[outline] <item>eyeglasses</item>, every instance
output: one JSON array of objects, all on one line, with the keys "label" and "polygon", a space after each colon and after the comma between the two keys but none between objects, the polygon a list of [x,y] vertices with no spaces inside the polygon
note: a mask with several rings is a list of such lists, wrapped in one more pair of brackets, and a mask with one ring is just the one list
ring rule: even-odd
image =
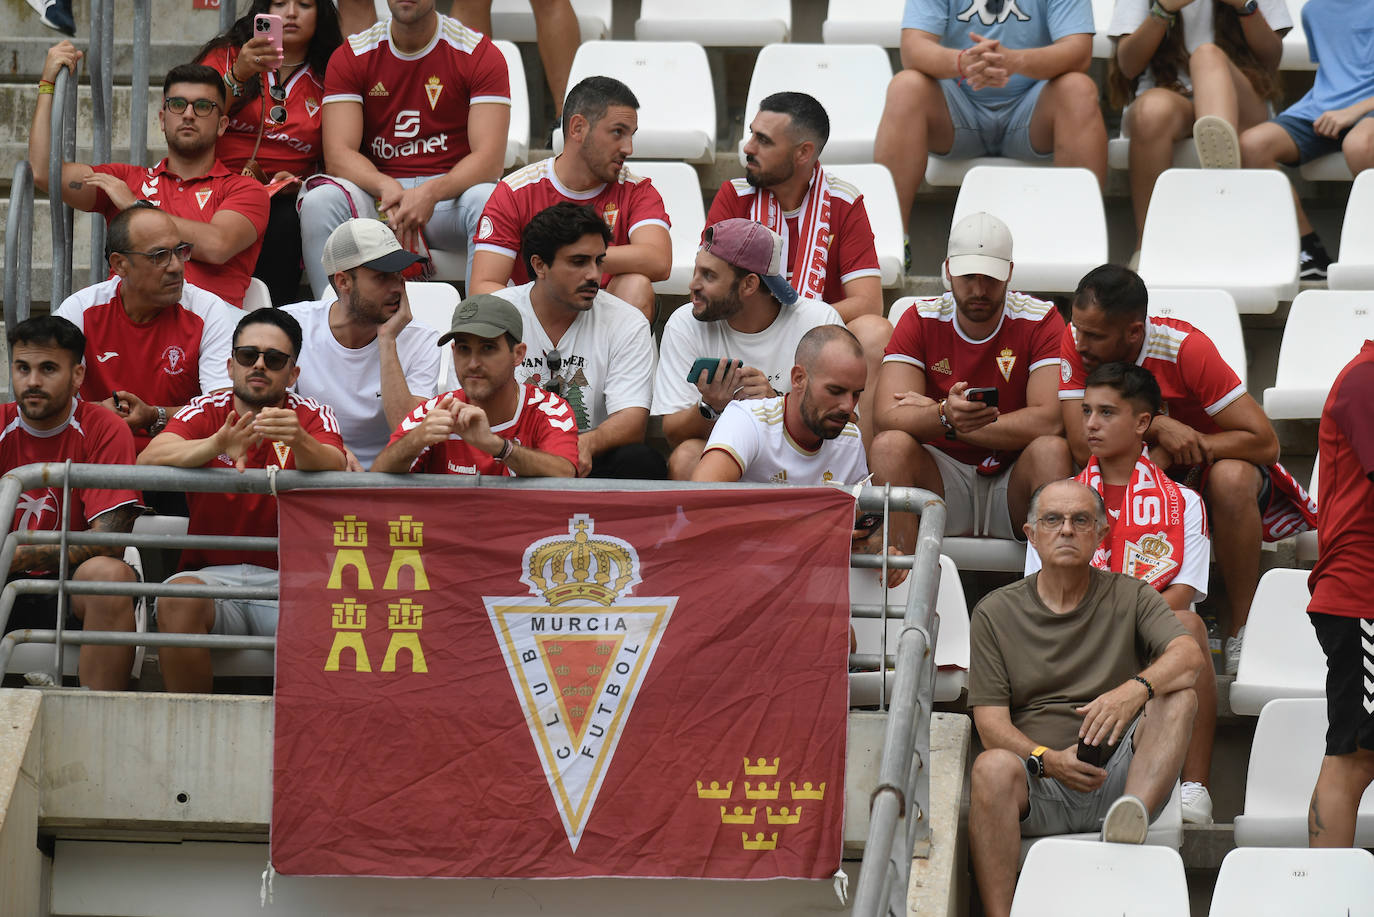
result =
[{"label": "eyeglasses", "polygon": [[1092,514],[1084,512],[1078,512],[1069,517],[1059,513],[1047,513],[1036,519],[1037,523],[1042,530],[1049,532],[1060,530],[1066,519],[1071,523],[1073,529],[1078,532],[1086,532],[1092,530],[1097,525],[1097,520]]},{"label": "eyeglasses", "polygon": [[166,268],[170,263],[171,258],[174,254],[180,262],[185,262],[188,258],[193,246],[188,242],[182,242],[172,248],[164,248],[150,251],[116,250],[118,254],[129,255],[140,255],[148,259],[155,268]]},{"label": "eyeglasses", "polygon": [[268,89],[268,94],[277,104],[273,105],[268,114],[269,120],[278,125],[284,124],[287,118],[287,111],[282,103],[286,97],[285,87],[278,85],[270,85]]},{"label": "eyeglasses", "polygon": [[246,345],[233,348],[233,357],[240,366],[247,368],[254,367],[261,356],[266,368],[272,371],[279,371],[286,367],[291,359],[291,355],[272,348],[264,349]]},{"label": "eyeglasses", "polygon": [[164,99],[163,107],[168,111],[174,114],[183,114],[189,104],[197,117],[207,117],[220,107],[218,103],[210,99],[198,99],[192,102],[183,97],[168,97]]},{"label": "eyeglasses", "polygon": [[562,397],[564,384],[562,380],[556,378],[562,363],[561,355],[556,347],[545,353],[544,360],[550,377],[543,383],[542,388]]}]

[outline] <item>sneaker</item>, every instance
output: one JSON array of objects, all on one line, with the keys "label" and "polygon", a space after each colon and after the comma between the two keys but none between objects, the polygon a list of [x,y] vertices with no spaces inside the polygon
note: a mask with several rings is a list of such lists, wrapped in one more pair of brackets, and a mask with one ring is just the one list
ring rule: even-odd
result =
[{"label": "sneaker", "polygon": [[70,0],[27,0],[28,4],[39,16],[45,26],[75,38],[75,24],[70,5]]},{"label": "sneaker", "polygon": [[1190,781],[1184,781],[1181,788],[1182,812],[1182,820],[1184,824],[1203,825],[1213,825],[1213,806],[1209,791],[1202,783]]},{"label": "sneaker", "polygon": [[1104,819],[1101,835],[1102,841],[1108,843],[1143,844],[1146,838],[1148,826],[1148,814],[1142,801],[1133,795],[1123,795],[1112,803]]},{"label": "sneaker", "polygon": [[1241,165],[1240,145],[1236,131],[1232,125],[1223,118],[1215,115],[1207,115],[1196,120],[1193,129],[1193,136],[1201,167],[1205,169],[1238,169]]},{"label": "sneaker", "polygon": [[1299,279],[1303,281],[1323,281],[1327,279],[1328,269],[1331,262],[1329,254],[1319,245],[1311,246],[1304,245],[1300,250]]},{"label": "sneaker", "polygon": [[1236,636],[1226,638],[1224,645],[1224,674],[1232,676],[1237,675],[1241,654],[1241,650],[1246,626],[1242,626]]}]

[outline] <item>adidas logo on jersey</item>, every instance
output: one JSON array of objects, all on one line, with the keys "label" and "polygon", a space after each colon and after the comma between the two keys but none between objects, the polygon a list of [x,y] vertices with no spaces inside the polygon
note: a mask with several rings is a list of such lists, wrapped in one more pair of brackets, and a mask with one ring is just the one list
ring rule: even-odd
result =
[{"label": "adidas logo on jersey", "polygon": [[948,375],[953,374],[949,363],[948,358],[943,358],[931,367],[932,371]]},{"label": "adidas logo on jersey", "polygon": [[372,97],[388,97],[389,93],[380,80],[379,82],[370,89],[368,95]]}]

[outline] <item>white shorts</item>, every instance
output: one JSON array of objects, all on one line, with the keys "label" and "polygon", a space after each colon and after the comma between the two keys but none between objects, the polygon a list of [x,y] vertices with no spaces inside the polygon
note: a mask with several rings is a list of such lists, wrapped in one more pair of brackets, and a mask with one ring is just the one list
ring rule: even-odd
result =
[{"label": "white shorts", "polygon": [[[210,632],[214,634],[242,636],[271,636],[276,635],[279,603],[275,600],[238,598],[214,599],[214,622]],[[171,578],[193,577],[208,585],[232,587],[278,586],[278,570],[249,564],[207,566],[199,570],[182,572]]]},{"label": "white shorts", "polygon": [[1012,464],[995,476],[983,476],[978,474],[975,466],[962,463],[934,446],[925,445],[926,450],[933,456],[941,477],[947,510],[945,536],[982,536],[1025,541],[1024,533],[1020,525],[1014,525],[1010,517],[1007,498]]}]

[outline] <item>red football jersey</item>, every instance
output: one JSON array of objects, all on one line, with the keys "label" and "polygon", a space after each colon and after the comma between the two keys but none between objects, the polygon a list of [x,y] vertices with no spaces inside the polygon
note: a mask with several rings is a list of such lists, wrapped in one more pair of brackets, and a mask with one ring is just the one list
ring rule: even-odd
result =
[{"label": "red football jersey", "polygon": [[[190,517],[188,534],[277,537],[277,499],[269,494],[191,493],[187,494]],[[233,410],[233,392],[225,391],[195,398],[170,420],[165,431],[187,440],[203,439],[215,435]],[[329,407],[310,399],[287,392],[285,407],[295,410],[304,431],[322,444],[333,446],[343,452],[344,446],[335,417]],[[183,553],[182,569],[192,570],[214,565],[249,564],[276,569],[279,556],[270,552],[231,550],[188,550]],[[264,440],[246,456],[246,466],[250,468],[296,469],[295,457],[290,448],[276,442]],[[235,462],[223,453],[202,467],[235,470]]]},{"label": "red football jersey", "polygon": [[[576,469],[578,459],[578,441],[576,421],[569,404],[559,396],[529,384],[523,384],[515,416],[509,421],[491,428],[493,433],[520,445],[567,458]],[[467,444],[455,432],[446,442],[429,447],[420,453],[411,468],[412,472],[517,476],[507,466],[490,455]],[[429,410],[451,395],[458,401],[467,402],[466,393],[459,390],[442,394],[415,408],[394,431],[388,445],[397,441],[421,422]]]},{"label": "red football jersey", "polygon": [[[951,292],[934,299],[918,300],[900,319],[887,346],[883,362],[904,362],[920,368],[925,376],[927,396],[937,400],[947,397],[951,385],[966,380],[970,387],[997,387],[1000,413],[1008,413],[1025,408],[1028,379],[1033,370],[1057,364],[1063,322],[1054,304],[1017,292],[1007,293],[1002,318],[993,334],[979,342],[966,337],[956,322],[957,308]],[[964,464],[978,464],[993,452],[961,441],[940,439],[925,444],[943,451]]]},{"label": "red football jersey", "polygon": [[[476,235],[476,250],[493,252],[515,259],[510,280],[516,286],[530,281],[520,249],[521,234],[533,216],[548,207],[564,201],[588,205],[605,221],[612,234],[611,245],[627,245],[634,231],[642,226],[657,225],[668,231],[671,223],[661,196],[649,178],[636,176],[625,167],[615,183],[602,184],[588,191],[571,191],[559,181],[554,171],[554,157],[527,166],[508,175],[498,183],[485,208]],[[612,275],[607,274],[602,279],[603,288]]]},{"label": "red football jersey", "polygon": [[[845,298],[844,284],[858,278],[881,275],[873,234],[862,195],[853,184],[827,174],[831,200],[830,233],[823,301],[832,304]],[[709,226],[728,218],[750,218],[752,205],[759,190],[742,178],[723,182],[712,203],[704,225]],[[800,213],[804,206],[796,212],[783,214],[787,229],[782,258],[786,276],[791,280],[800,241],[799,235]]]},{"label": "red football jersey", "polygon": [[[223,264],[210,264],[195,260],[195,251],[185,266],[185,277],[187,281],[213,293],[240,309],[258,257],[271,203],[265,187],[252,178],[233,173],[217,160],[207,175],[184,180],[169,170],[165,159],[153,167],[145,168],[119,163],[110,163],[93,166],[94,171],[113,175],[121,179],[137,197],[151,202],[171,216],[207,223],[221,210],[235,211],[248,219],[256,230],[257,237],[250,245]],[[96,211],[110,219],[119,212],[102,192],[98,192]]]},{"label": "red football jersey", "polygon": [[[230,386],[227,367],[233,330],[239,315],[221,300],[188,284],[184,286],[181,302],[159,312],[152,320],[138,325],[127,317],[120,295],[121,281],[117,278],[80,290],[64,301],[55,314],[73,322],[86,335],[85,376],[80,392],[82,398],[94,402],[104,401],[116,390],[132,392],[149,405],[184,406],[195,396]],[[150,438],[139,432],[134,438],[140,453]]]},{"label": "red football jersey", "polygon": [[[1158,382],[1164,401],[1164,413],[1205,435],[1217,432],[1221,429],[1212,418],[1247,392],[1244,384],[1221,356],[1210,339],[1187,322],[1172,318],[1150,317],[1146,324],[1146,335],[1137,364],[1150,371]],[[1059,399],[1064,400],[1082,399],[1087,375],[1076,348],[1071,324],[1061,334]]]},{"label": "red football jersey", "polygon": [[[228,128],[216,143],[217,158],[231,171],[239,173],[253,154],[261,123],[263,128],[262,139],[257,154],[257,162],[269,179],[278,171],[287,171],[303,179],[319,171],[323,156],[321,111],[324,89],[322,78],[314,73],[307,64],[297,69],[285,83],[286,98],[279,103],[267,96],[265,108],[263,102],[265,92],[235,108],[232,97]],[[239,50],[225,47],[212,50],[200,62],[223,74],[229,65],[229,54],[236,58]],[[278,124],[266,118],[275,105],[284,106],[287,116],[285,122]],[[276,73],[270,72],[264,76],[268,85],[277,85]]]},{"label": "red football jersey", "polygon": [[1374,580],[1374,462],[1374,354],[1374,341],[1366,341],[1357,357],[1342,370],[1330,389],[1319,424],[1319,446],[1318,557],[1308,581],[1311,595],[1308,611],[1351,617],[1374,618],[1374,607],[1368,599]]},{"label": "red football jersey", "polygon": [[354,102],[363,105],[363,152],[382,173],[395,178],[435,176],[446,172],[470,152],[467,124],[470,105],[488,103],[510,104],[509,73],[505,58],[487,37],[440,13],[438,28],[432,42],[416,54],[404,54],[391,47],[388,18],[363,32],[350,36],[332,55],[325,79],[325,103]]},{"label": "red football jersey", "polygon": [[[61,427],[50,431],[36,431],[27,425],[15,402],[0,405],[0,473],[31,463],[72,461],[76,463],[133,465],[135,460],[133,439],[126,424],[110,411],[87,401],[75,400],[73,413]],[[57,484],[27,491],[20,496],[12,522],[12,530],[54,531],[61,528],[62,485]],[[142,498],[133,490],[85,488],[71,490],[69,531],[85,531],[90,521],[108,511],[124,505],[138,506]],[[56,571],[30,570],[28,574],[37,575]]]}]

